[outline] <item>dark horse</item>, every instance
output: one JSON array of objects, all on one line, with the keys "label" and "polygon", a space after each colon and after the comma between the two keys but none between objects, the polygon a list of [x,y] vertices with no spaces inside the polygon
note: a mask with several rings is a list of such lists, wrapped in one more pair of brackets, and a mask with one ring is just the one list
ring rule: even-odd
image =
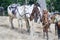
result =
[{"label": "dark horse", "polygon": [[57,30],[58,34],[58,39],[60,39],[60,21],[59,21],[57,22],[56,23],[56,24],[58,31]]},{"label": "dark horse", "polygon": [[56,13],[55,16],[55,34],[58,33],[58,39],[60,39],[60,17],[59,19],[60,15],[59,13]]},{"label": "dark horse", "polygon": [[42,23],[43,21],[43,34],[45,38],[45,34],[46,32],[47,40],[48,40],[48,29],[50,24],[48,18],[49,15],[47,10],[43,10]]},{"label": "dark horse", "polygon": [[40,14],[40,12],[38,8],[38,4],[34,4],[34,7],[30,16],[30,20],[31,22],[34,18],[34,22],[37,22],[38,18],[41,17]]}]

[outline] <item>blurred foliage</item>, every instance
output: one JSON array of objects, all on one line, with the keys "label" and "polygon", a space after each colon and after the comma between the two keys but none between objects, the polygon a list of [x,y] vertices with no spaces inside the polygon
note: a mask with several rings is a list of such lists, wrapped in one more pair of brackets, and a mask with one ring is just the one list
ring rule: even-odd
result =
[{"label": "blurred foliage", "polygon": [[[48,10],[51,12],[52,11],[57,11],[55,10],[60,11],[60,0],[46,0]],[[4,10],[7,11],[7,7],[11,4],[16,3],[18,3],[22,5],[25,4],[25,0],[0,0],[0,6],[4,7]],[[31,4],[36,3],[37,0],[27,0],[27,4]],[[7,15],[7,12],[6,13]]]},{"label": "blurred foliage", "polygon": [[59,11],[60,13],[60,0],[46,0],[47,4],[47,6],[48,10],[52,12],[53,11]]},{"label": "blurred foliage", "polygon": [[47,6],[47,7],[50,12],[55,11],[55,6],[56,0],[46,0]]},{"label": "blurred foliage", "polygon": [[7,8],[10,4],[14,3],[14,0],[1,0],[0,3],[0,7],[4,7],[5,13],[7,16]]},{"label": "blurred foliage", "polygon": [[[11,4],[16,3],[20,3],[21,5],[25,4],[25,0],[1,0],[0,2],[0,6],[4,7],[6,11],[6,8]],[[28,4],[32,4],[36,2],[38,0],[27,0]]]},{"label": "blurred foliage", "polygon": [[60,13],[60,0],[56,0],[55,4],[54,2],[55,8],[56,11],[57,9]]},{"label": "blurred foliage", "polygon": [[[21,4],[21,5],[25,4],[25,0],[1,0],[0,3],[0,7],[4,7],[5,13],[7,16],[7,8],[10,4],[17,3]],[[27,0],[28,3],[26,4],[32,4],[36,2],[38,0]]]}]

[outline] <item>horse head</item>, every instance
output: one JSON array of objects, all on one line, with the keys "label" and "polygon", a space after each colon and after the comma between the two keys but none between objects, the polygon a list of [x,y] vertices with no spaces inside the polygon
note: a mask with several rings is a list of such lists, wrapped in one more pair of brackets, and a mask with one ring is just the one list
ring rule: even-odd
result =
[{"label": "horse head", "polygon": [[35,22],[37,22],[40,15],[40,11],[39,8],[41,8],[36,5],[38,4],[34,4],[34,6],[32,12],[30,16],[30,19],[32,22],[33,18]]},{"label": "horse head", "polygon": [[42,19],[43,23],[46,23],[44,24],[49,23],[50,20],[48,19],[50,18],[49,15],[48,10],[43,10],[43,14]]}]

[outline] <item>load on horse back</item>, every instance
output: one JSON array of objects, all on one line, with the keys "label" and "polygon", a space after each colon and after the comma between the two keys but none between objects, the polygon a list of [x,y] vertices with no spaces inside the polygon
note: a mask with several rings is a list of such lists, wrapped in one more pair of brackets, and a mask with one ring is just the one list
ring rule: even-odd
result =
[{"label": "load on horse back", "polygon": [[45,38],[45,34],[46,32],[47,40],[48,40],[48,31],[50,24],[49,15],[47,10],[45,9],[44,8],[42,17],[43,27],[43,34]]},{"label": "load on horse back", "polygon": [[7,9],[9,18],[9,20],[11,24],[11,28],[14,29],[13,24],[13,19],[18,17],[15,16],[17,15],[16,10],[17,12],[17,7],[21,5],[16,4],[12,4],[10,5],[9,5]]},{"label": "load on horse back", "polygon": [[60,39],[60,13],[58,12],[59,13],[55,13],[55,21],[54,19],[55,25],[55,34],[58,34],[58,39]]}]

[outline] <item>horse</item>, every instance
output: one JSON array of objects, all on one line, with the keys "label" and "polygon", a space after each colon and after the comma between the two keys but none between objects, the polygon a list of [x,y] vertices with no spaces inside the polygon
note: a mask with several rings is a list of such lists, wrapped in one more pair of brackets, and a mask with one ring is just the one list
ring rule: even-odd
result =
[{"label": "horse", "polygon": [[[25,7],[28,5],[24,6],[26,5],[21,6],[17,4],[13,4],[9,5],[7,9],[9,17],[9,20],[11,24],[11,28],[14,29],[13,23],[13,19],[16,18],[18,19],[18,26],[22,28],[23,24],[22,26],[22,19],[25,19],[26,17],[26,13],[24,13],[25,11]],[[27,19],[24,21],[27,22]],[[30,30],[29,28],[28,31]],[[29,24],[29,23],[28,22],[28,24]]]},{"label": "horse", "polygon": [[55,13],[54,16],[55,20],[54,18],[55,28],[55,36],[58,32],[58,40],[60,37],[60,17],[59,19],[60,15],[59,13]]},{"label": "horse", "polygon": [[43,37],[45,37],[45,33],[46,33],[47,39],[48,40],[48,31],[50,24],[49,16],[48,12],[49,14],[48,10],[44,9],[43,12],[42,18],[43,30]]},{"label": "horse", "polygon": [[[13,29],[14,29],[13,24],[14,23],[12,23],[14,18],[17,18],[18,20],[19,28],[21,26],[22,28],[22,19],[25,19],[26,24],[27,28],[27,31],[30,32],[30,27],[29,23],[28,18],[30,19],[30,15],[31,15],[33,9],[35,9],[37,8],[34,8],[34,4],[30,5],[22,5],[22,6],[15,4],[11,4],[13,5],[9,5],[7,9],[8,11],[9,18],[12,28]],[[19,19],[21,23],[19,25]],[[34,11],[34,13],[35,13],[35,12]]]},{"label": "horse", "polygon": [[30,20],[31,22],[34,18],[34,22],[37,22],[40,17],[40,21],[41,21],[42,13],[40,9],[41,8],[37,6],[39,5],[35,4],[31,14],[30,16]]}]

